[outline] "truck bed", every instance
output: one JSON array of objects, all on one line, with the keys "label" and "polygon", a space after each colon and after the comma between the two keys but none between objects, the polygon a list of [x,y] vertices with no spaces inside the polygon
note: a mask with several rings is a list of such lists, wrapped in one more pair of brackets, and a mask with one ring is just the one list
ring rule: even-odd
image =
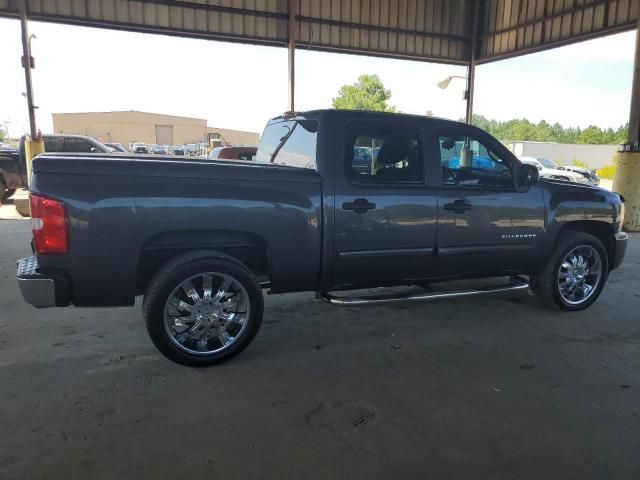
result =
[{"label": "truck bed", "polygon": [[133,303],[141,276],[152,275],[156,263],[184,248],[247,249],[241,253],[249,258],[266,254],[259,267],[270,281],[273,291],[313,290],[317,283],[321,248],[321,180],[316,171],[251,162],[227,161],[119,154],[60,154],[41,154],[33,162],[32,193],[46,192],[46,196],[60,200],[66,204],[69,228],[69,255],[43,255],[39,259],[41,271],[62,271],[71,284],[71,301],[77,305],[128,305]]}]

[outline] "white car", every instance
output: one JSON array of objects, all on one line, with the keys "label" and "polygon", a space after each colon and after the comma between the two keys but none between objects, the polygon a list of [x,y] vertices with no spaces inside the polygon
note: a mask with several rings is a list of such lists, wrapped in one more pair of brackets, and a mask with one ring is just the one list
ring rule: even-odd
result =
[{"label": "white car", "polygon": [[552,160],[544,158],[530,157],[522,156],[517,158],[524,163],[536,166],[539,171],[539,175],[541,178],[545,178],[568,181],[576,183],[587,183],[585,177],[575,172],[560,169],[558,164]]},{"label": "white car", "polygon": [[[560,166],[559,168],[560,170],[569,171],[585,177],[584,183],[594,186],[599,186],[600,180],[595,170],[591,170],[583,167],[575,166]],[[581,178],[580,181],[584,181]]]}]

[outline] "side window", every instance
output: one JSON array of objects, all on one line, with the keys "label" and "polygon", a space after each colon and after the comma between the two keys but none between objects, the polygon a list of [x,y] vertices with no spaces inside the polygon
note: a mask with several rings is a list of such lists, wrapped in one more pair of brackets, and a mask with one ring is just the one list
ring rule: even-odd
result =
[{"label": "side window", "polygon": [[508,160],[502,158],[488,148],[479,140],[469,135],[452,133],[439,135],[440,155],[444,185],[512,186],[511,166]]},{"label": "side window", "polygon": [[345,169],[348,178],[354,181],[363,182],[387,182],[410,183],[421,182],[424,178],[424,164],[422,152],[422,146],[419,134],[405,131],[376,128],[356,127],[349,130],[345,147]]},{"label": "side window", "polygon": [[45,152],[58,152],[60,151],[59,144],[59,139],[55,137],[48,137],[50,138],[45,137],[44,141],[45,145]]},{"label": "side window", "polygon": [[93,145],[85,140],[78,138],[65,138],[65,151],[70,152],[75,152],[90,153]]}]

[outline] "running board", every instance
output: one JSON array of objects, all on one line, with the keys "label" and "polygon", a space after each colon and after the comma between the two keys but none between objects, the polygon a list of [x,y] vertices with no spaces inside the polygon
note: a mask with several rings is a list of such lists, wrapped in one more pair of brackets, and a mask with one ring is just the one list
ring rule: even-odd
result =
[{"label": "running board", "polygon": [[319,292],[317,297],[331,304],[341,306],[354,306],[403,302],[410,302],[425,301],[439,299],[454,298],[474,296],[492,293],[519,291],[526,290],[530,287],[526,278],[519,276],[513,276],[509,282],[500,285],[480,287],[476,289],[456,290],[428,292],[428,291],[418,293],[410,292],[388,295],[374,295],[347,297],[333,295],[327,292]]}]

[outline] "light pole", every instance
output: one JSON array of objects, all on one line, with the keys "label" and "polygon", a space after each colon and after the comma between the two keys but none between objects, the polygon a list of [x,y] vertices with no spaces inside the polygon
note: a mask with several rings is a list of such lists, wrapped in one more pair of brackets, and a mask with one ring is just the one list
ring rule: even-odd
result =
[{"label": "light pole", "polygon": [[452,80],[457,78],[462,79],[467,83],[467,87],[464,91],[463,98],[466,102],[466,110],[465,119],[466,123],[471,124],[472,120],[472,115],[471,104],[472,100],[470,95],[469,82],[470,84],[468,76],[455,75],[451,75],[437,83],[437,86],[442,89],[448,88]]},{"label": "light pole", "polygon": [[31,55],[31,41],[36,35],[28,35],[27,14],[27,9],[26,0],[19,1],[20,7],[20,14],[23,50],[22,65],[25,71],[26,93],[29,115],[30,131],[31,139],[35,140],[37,136],[37,132],[35,114],[35,109],[37,108],[34,104],[31,71],[33,67],[33,58]]}]

